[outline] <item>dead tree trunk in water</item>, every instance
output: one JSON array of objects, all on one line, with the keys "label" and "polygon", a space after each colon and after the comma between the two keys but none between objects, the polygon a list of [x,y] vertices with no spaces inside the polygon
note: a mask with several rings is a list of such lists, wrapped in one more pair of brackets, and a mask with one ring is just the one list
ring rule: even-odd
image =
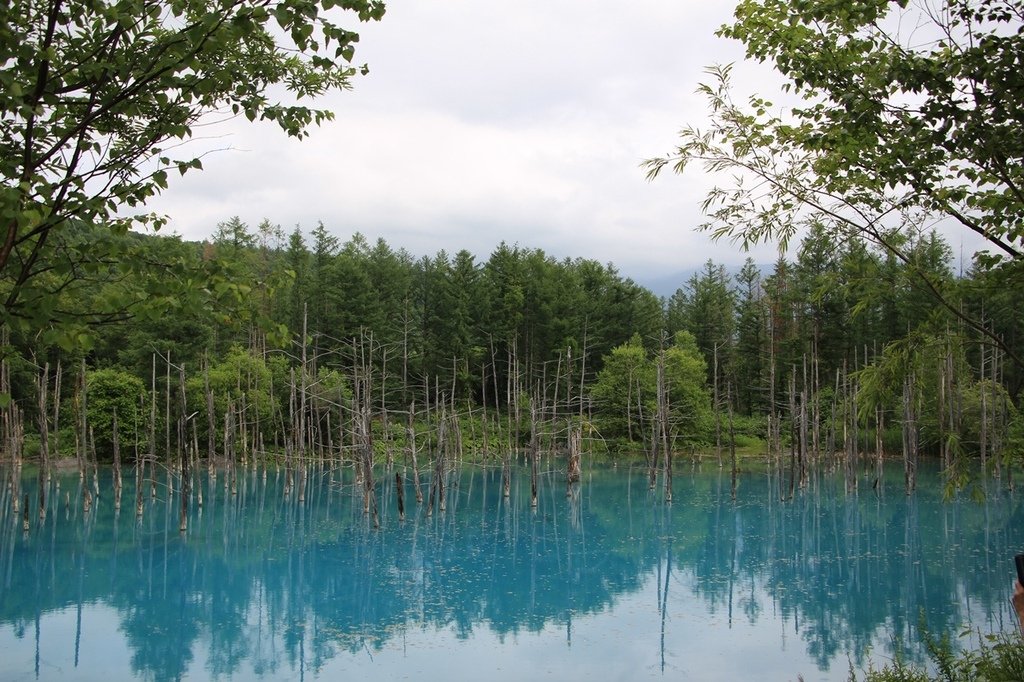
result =
[{"label": "dead tree trunk in water", "polygon": [[360,438],[363,490],[364,514],[371,514],[375,529],[379,527],[379,520],[373,476],[373,447],[372,433],[368,406],[362,402],[366,397],[363,386],[358,392],[361,396],[359,410]]},{"label": "dead tree trunk in water", "polygon": [[[503,496],[506,500],[510,497],[511,475],[511,461],[513,453],[513,448],[518,446],[518,407],[513,386],[513,350],[510,343],[508,350],[508,369],[506,373],[506,436],[507,440],[503,458],[502,477]],[[513,413],[517,422],[515,429],[513,431]]]},{"label": "dead tree trunk in water", "polygon": [[307,364],[308,324],[308,306],[304,302],[303,310],[300,380],[298,416],[298,421],[296,437],[296,454],[299,470],[299,486],[298,499],[300,503],[305,501],[306,467],[305,457],[307,438],[306,428],[307,410],[306,401],[308,369]]},{"label": "dead tree trunk in water", "polygon": [[235,431],[234,420],[235,410],[233,401],[229,401],[225,414],[224,423],[224,452],[228,467],[227,478],[226,482],[229,487],[231,496],[237,495],[237,480],[235,442]]},{"label": "dead tree trunk in water", "polygon": [[721,408],[719,394],[719,376],[718,353],[718,343],[716,342],[713,348],[713,374],[714,378],[713,391],[713,398],[715,418],[715,446],[716,456],[719,467],[722,467],[721,434]]},{"label": "dead tree trunk in water", "polygon": [[[92,426],[90,425],[89,429],[90,447],[92,455],[93,469],[93,487],[98,501],[100,493],[98,470],[98,458],[94,431]],[[87,489],[85,492],[85,511],[88,511],[92,501],[92,497]]]},{"label": "dead tree trunk in water", "polygon": [[[853,490],[858,488],[857,470],[859,466],[860,454],[860,442],[859,423],[857,406],[860,399],[860,386],[857,374],[857,354],[855,349],[854,368],[854,373],[850,381],[850,396],[849,400],[850,406],[849,415],[850,419],[851,441],[850,465]],[[866,362],[866,347],[865,350],[865,364]]]},{"label": "dead tree trunk in water", "polygon": [[540,447],[538,425],[538,418],[535,400],[531,400],[531,430],[529,451],[531,471],[531,508],[536,508],[538,505],[538,484]]},{"label": "dead tree trunk in water", "polygon": [[46,518],[46,503],[47,481],[49,473],[49,454],[48,433],[49,429],[47,411],[47,396],[49,377],[49,363],[45,363],[43,373],[37,382],[38,412],[38,421],[40,436],[40,466],[38,478],[39,510],[39,522],[44,522]]},{"label": "dead tree trunk in water", "polygon": [[776,334],[774,309],[770,305],[768,309],[767,331],[769,348],[768,369],[768,395],[767,399],[768,415],[767,433],[769,456],[769,473],[768,477],[770,484],[777,476],[778,482],[778,492],[780,500],[785,500],[784,471],[783,455],[781,448],[781,426],[777,400],[778,396],[777,361],[775,346],[775,338]]},{"label": "dead tree trunk in water", "polygon": [[982,344],[979,349],[980,355],[980,368],[978,385],[980,396],[979,450],[980,458],[981,477],[983,482],[988,473],[987,461],[988,455],[988,423],[987,392],[986,379],[986,345]]},{"label": "dead tree trunk in water", "polygon": [[93,488],[97,497],[98,497],[100,492],[99,479],[99,473],[98,457],[93,427],[90,423],[89,430],[90,446],[92,469]]},{"label": "dead tree trunk in water", "polygon": [[136,516],[141,519],[144,507],[143,494],[143,485],[144,479],[146,458],[136,456],[135,476],[136,504]]},{"label": "dead tree trunk in water", "polygon": [[164,456],[167,469],[170,470],[173,466],[173,460],[171,456],[171,350],[168,348],[166,359],[165,394],[165,445]]},{"label": "dead tree trunk in water", "polygon": [[415,402],[410,404],[407,428],[407,445],[411,458],[415,499],[417,504],[421,504],[423,499],[418,469],[417,456],[417,448],[414,422],[415,414]]},{"label": "dead tree trunk in water", "polygon": [[736,448],[736,443],[733,406],[731,393],[732,385],[731,379],[727,384],[727,394],[726,398],[728,407],[728,419],[730,450],[731,474],[731,497],[734,502],[736,499],[738,483],[738,464]]},{"label": "dead tree trunk in water", "polygon": [[148,455],[149,471],[149,480],[151,499],[156,497],[156,429],[157,405],[156,362],[157,356],[155,352],[152,356],[151,395],[149,434],[149,451]]},{"label": "dead tree trunk in water", "polygon": [[796,389],[795,385],[796,375],[795,366],[791,369],[789,394],[790,432],[790,470],[789,491],[788,495],[791,500],[795,494],[797,472],[797,449],[799,440],[797,434],[797,421],[798,419],[796,401]]},{"label": "dead tree trunk in water", "polygon": [[207,416],[207,425],[208,429],[207,438],[208,467],[212,472],[216,455],[216,432],[214,396],[210,386],[209,373],[209,362],[207,357],[204,361],[203,374],[204,388]]},{"label": "dead tree trunk in water", "polygon": [[445,512],[447,504],[446,478],[448,458],[450,453],[449,446],[451,436],[446,415],[442,407],[439,412],[438,423],[438,430],[437,453],[435,459],[435,469],[431,494],[430,506],[431,508],[436,500],[440,512]]},{"label": "dead tree trunk in water", "polygon": [[825,450],[830,463],[829,470],[833,472],[838,465],[838,455],[836,447],[836,440],[838,428],[837,423],[840,407],[840,370],[838,367],[835,372],[835,377],[830,412],[830,419],[826,435]]},{"label": "dead tree trunk in water", "polygon": [[[441,461],[443,457],[442,445],[444,438],[444,425],[443,418],[438,418],[438,433],[436,449],[434,460],[434,471],[432,475],[426,511],[426,516],[432,516],[435,505],[439,502],[439,488],[444,485],[441,476],[442,468]],[[428,445],[430,441],[428,437]]]},{"label": "dead tree trunk in water", "polygon": [[939,369],[938,384],[938,403],[937,410],[939,445],[942,471],[948,471],[950,464],[950,421],[946,418],[949,414],[948,405],[950,400],[951,388],[948,384],[948,378],[951,373],[951,356],[949,334],[948,328],[945,349],[945,353],[942,365]]},{"label": "dead tree trunk in water", "polygon": [[648,489],[653,492],[657,483],[658,458],[660,443],[660,406],[659,404],[651,421],[651,432],[650,447],[644,447],[644,451],[648,467]]},{"label": "dead tree trunk in water", "polygon": [[481,437],[482,443],[482,459],[489,464],[491,458],[490,447],[489,424],[490,419],[487,409],[487,386],[486,363],[481,362],[481,408],[482,414],[481,425],[482,433]]},{"label": "dead tree trunk in water", "polygon": [[113,483],[114,491],[114,506],[115,510],[119,510],[121,505],[122,485],[122,476],[120,450],[118,415],[116,408],[113,410],[112,421],[113,471],[114,479]]},{"label": "dead tree trunk in water", "polygon": [[[14,417],[16,406],[12,399],[0,408],[0,421],[2,421],[2,443],[0,443],[0,453],[9,457],[12,465],[12,470],[10,474],[10,481],[14,481],[14,470],[18,465],[16,442],[14,435],[16,430]],[[10,376],[10,370],[6,357],[0,354],[0,394],[11,395]],[[9,344],[9,331],[5,324],[0,331],[0,346],[5,347]],[[20,496],[15,488],[12,497],[13,505],[16,511]]]},{"label": "dead tree trunk in water", "polygon": [[844,448],[844,470],[845,488],[847,492],[854,492],[857,487],[855,459],[856,455],[856,394],[849,374],[844,363],[843,372],[843,394],[844,412],[843,416]]},{"label": "dead tree trunk in water", "polygon": [[181,437],[185,444],[181,447],[180,468],[180,474],[181,478],[179,528],[180,533],[186,533],[188,522],[188,507],[191,490],[191,484],[190,459],[187,434],[187,428],[189,420],[185,388],[185,369],[183,363],[179,368],[179,386],[181,406],[180,427]]},{"label": "dead tree trunk in water", "polygon": [[572,488],[574,483],[578,483],[581,479],[581,438],[582,436],[580,428],[573,428],[570,433],[569,442],[569,451],[567,469],[567,486],[566,495],[571,497]]},{"label": "dead tree trunk in water", "polygon": [[880,403],[875,410],[875,448],[876,474],[875,487],[880,493],[882,489],[884,476],[884,441],[883,436],[885,429],[885,414],[883,406]]},{"label": "dead tree trunk in water", "polygon": [[914,374],[910,372],[905,379],[903,386],[903,449],[905,488],[908,495],[916,489],[916,472],[918,439],[916,417],[916,402]]},{"label": "dead tree trunk in water", "polygon": [[88,440],[87,407],[86,367],[84,357],[80,364],[78,380],[78,393],[76,421],[76,438],[77,442],[76,453],[78,460],[80,479],[84,484],[88,469]]},{"label": "dead tree trunk in water", "polygon": [[1000,384],[1000,375],[998,370],[1002,365],[1001,353],[997,349],[993,349],[992,360],[990,364],[991,372],[990,382],[993,389],[992,422],[993,436],[992,434],[991,452],[994,465],[994,474],[997,480],[1002,480],[1003,445],[1005,434],[1005,422],[1004,403],[1000,399],[1000,393],[994,391]]},{"label": "dead tree trunk in water", "polygon": [[[294,454],[297,447],[298,434],[297,391],[296,386],[295,371],[292,367],[289,371],[289,422],[285,430],[285,473],[284,494],[289,497],[294,484]],[[353,438],[357,430],[353,428]],[[353,409],[353,414],[359,413]]]},{"label": "dead tree trunk in water", "polygon": [[399,516],[399,521],[404,521],[405,517],[404,494],[404,488],[403,481],[400,471],[395,471],[395,483],[397,495],[397,500]]},{"label": "dead tree trunk in water", "polygon": [[53,431],[53,435],[51,445],[51,455],[59,458],[59,424],[61,398],[62,362],[58,359],[55,376],[55,383],[53,391],[53,421],[51,426]]},{"label": "dead tree trunk in water", "polygon": [[808,440],[809,433],[808,424],[809,419],[808,402],[809,397],[808,384],[808,368],[806,354],[803,359],[802,370],[802,386],[799,394],[800,402],[799,410],[800,422],[799,434],[800,440],[799,450],[800,456],[800,475],[799,484],[802,489],[808,485],[809,477],[809,470],[810,450]]},{"label": "dead tree trunk in water", "polygon": [[660,447],[663,465],[664,491],[665,501],[671,503],[673,498],[672,483],[672,454],[670,450],[668,435],[669,425],[669,389],[665,363],[665,339],[662,338],[661,349],[658,360],[657,371],[657,426],[655,435],[650,477],[653,482],[657,462],[657,452]]},{"label": "dead tree trunk in water", "polygon": [[809,393],[811,397],[811,413],[810,422],[812,427],[811,438],[811,455],[815,462],[815,465],[820,467],[821,459],[821,404],[820,363],[818,343],[815,339],[813,356],[812,357],[811,386]]}]

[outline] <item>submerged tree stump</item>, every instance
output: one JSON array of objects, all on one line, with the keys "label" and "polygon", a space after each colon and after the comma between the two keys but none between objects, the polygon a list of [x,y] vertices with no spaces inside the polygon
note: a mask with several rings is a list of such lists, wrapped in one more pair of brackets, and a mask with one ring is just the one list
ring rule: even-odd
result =
[{"label": "submerged tree stump", "polygon": [[404,521],[405,517],[404,496],[403,480],[400,472],[396,471],[395,474],[395,483],[397,495],[397,500],[399,516],[399,521]]},{"label": "submerged tree stump", "polygon": [[571,431],[569,441],[569,453],[567,465],[567,486],[566,493],[567,497],[571,496],[573,484],[578,483],[581,478],[581,430],[577,428]]}]

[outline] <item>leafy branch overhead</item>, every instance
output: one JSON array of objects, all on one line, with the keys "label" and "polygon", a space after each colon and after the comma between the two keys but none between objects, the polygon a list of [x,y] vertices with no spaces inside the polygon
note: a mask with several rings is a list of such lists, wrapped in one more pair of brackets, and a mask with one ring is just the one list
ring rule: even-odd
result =
[{"label": "leafy branch overhead", "polygon": [[[746,246],[768,240],[787,242],[804,226],[819,224],[829,227],[838,239],[851,232],[865,237],[914,266],[899,243],[933,225],[955,226],[980,238],[989,264],[1017,268],[1024,262],[1024,52],[1024,3],[1019,0],[945,0],[939,3],[878,0],[838,3],[822,0],[796,3],[746,0],[737,6],[735,22],[720,29],[720,35],[742,41],[750,59],[771,63],[787,80],[783,87],[799,103],[784,109],[756,96],[740,105],[732,99],[731,67],[712,67],[713,82],[699,88],[707,99],[711,117],[709,129],[684,128],[679,146],[666,156],[644,162],[651,178],[667,166],[680,173],[694,161],[729,181],[708,193],[704,206],[710,232]],[[941,301],[945,293],[933,283],[925,283]]]},{"label": "leafy branch overhead", "polygon": [[120,234],[135,226],[160,227],[165,219],[141,211],[145,201],[168,186],[169,171],[179,175],[202,166],[198,157],[174,157],[202,118],[214,112],[276,122],[287,135],[302,138],[310,126],[333,118],[330,110],[311,108],[305,100],[348,86],[359,69],[352,62],[358,34],[341,26],[341,20],[371,21],[382,18],[385,6],[378,0],[228,0],[211,4],[203,0],[123,0],[116,2],[14,0],[0,7],[0,108],[5,112],[0,123],[0,294],[6,321],[50,322],[23,303],[34,285],[51,294],[65,280],[78,278],[77,269],[106,255],[95,251],[67,256],[73,224],[102,225]]}]

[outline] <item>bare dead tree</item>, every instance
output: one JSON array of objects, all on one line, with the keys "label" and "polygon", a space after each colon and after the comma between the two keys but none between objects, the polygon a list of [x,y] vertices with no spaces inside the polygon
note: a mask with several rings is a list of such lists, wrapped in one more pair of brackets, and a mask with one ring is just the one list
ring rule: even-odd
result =
[{"label": "bare dead tree", "polygon": [[[49,426],[48,421],[47,398],[49,379],[49,363],[45,362],[42,375],[37,378],[37,394],[38,422],[40,437],[40,465],[38,477],[38,515],[41,523],[45,521],[47,510],[47,485],[49,473],[49,447],[48,438]],[[26,497],[26,510],[28,505]]]}]

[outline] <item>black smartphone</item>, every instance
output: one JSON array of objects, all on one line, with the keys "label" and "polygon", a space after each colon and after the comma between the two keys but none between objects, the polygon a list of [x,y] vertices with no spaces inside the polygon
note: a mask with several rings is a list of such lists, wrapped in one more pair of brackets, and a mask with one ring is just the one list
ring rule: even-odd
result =
[{"label": "black smartphone", "polygon": [[1015,561],[1017,574],[1017,578],[1021,585],[1024,586],[1024,554],[1016,554],[1015,557]]}]

